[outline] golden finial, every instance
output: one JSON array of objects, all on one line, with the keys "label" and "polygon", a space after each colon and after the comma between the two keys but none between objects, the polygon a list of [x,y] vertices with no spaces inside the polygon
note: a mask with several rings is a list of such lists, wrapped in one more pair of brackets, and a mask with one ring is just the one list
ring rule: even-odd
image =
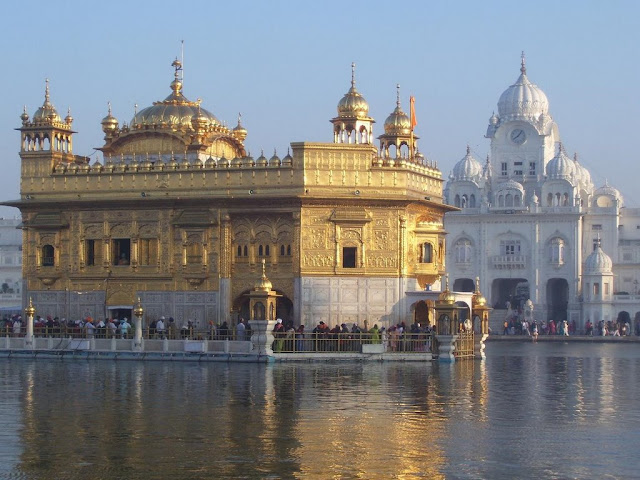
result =
[{"label": "golden finial", "polygon": [[174,61],[172,62],[171,66],[175,67],[174,68],[174,75],[176,79],[178,79],[179,73],[182,69],[182,62],[176,57]]},{"label": "golden finial", "polygon": [[469,155],[470,155],[470,147],[468,143],[466,149],[466,154]]},{"label": "golden finial", "polygon": [[32,301],[32,297],[30,297],[29,300],[29,304],[27,308],[25,308],[25,314],[29,317],[33,317],[33,316],[35,313],[35,308],[33,305]]},{"label": "golden finial", "polygon": [[137,304],[133,312],[136,317],[142,317],[144,312],[144,310],[141,304],[141,300],[139,296],[137,299]]},{"label": "golden finial", "polygon": [[110,116],[112,114],[111,103],[112,102],[108,101],[108,115]]},{"label": "golden finial", "polygon": [[354,89],[355,87],[355,69],[356,65],[355,62],[352,62],[351,66],[352,70],[352,74],[351,85]]},{"label": "golden finial", "polygon": [[50,100],[49,89],[49,80],[47,77],[45,80],[45,104],[48,104]]},{"label": "golden finial", "polygon": [[396,86],[397,92],[397,99],[396,104],[397,102],[397,107],[400,107],[400,85],[399,82]]},{"label": "golden finial", "polygon": [[136,102],[134,105],[134,116],[137,115],[138,105]]},{"label": "golden finial", "polygon": [[525,52],[523,50],[521,53],[521,68],[520,70],[522,74],[526,74],[525,56]]}]

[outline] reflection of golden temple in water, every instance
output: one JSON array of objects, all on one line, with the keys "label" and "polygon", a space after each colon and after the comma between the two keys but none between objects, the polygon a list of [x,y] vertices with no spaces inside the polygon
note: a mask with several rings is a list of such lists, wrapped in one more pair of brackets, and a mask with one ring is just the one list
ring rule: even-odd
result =
[{"label": "reflection of golden temple in water", "polygon": [[408,298],[406,293],[424,291],[426,285],[438,285],[445,270],[444,212],[455,209],[443,204],[441,171],[418,152],[414,117],[402,111],[399,89],[395,108],[386,120],[376,148],[368,103],[356,88],[353,74],[350,88],[338,103],[331,143],[297,142],[284,157],[248,156],[243,143],[248,133],[239,120],[236,128],[228,128],[214,114],[184,96],[180,62],[176,62],[168,97],[136,112],[129,123],[119,123],[110,109],[101,124],[104,132],[103,158],[94,160],[73,153],[72,115],[62,118],[52,104],[47,82],[44,103],[31,118],[25,110],[21,117],[21,200],[6,203],[19,208],[23,219],[25,296],[31,296],[40,314],[71,318],[126,315],[140,296],[150,321],[163,315],[204,327],[209,320],[218,323],[238,315],[248,318],[246,294],[251,288],[265,259],[270,279],[279,295],[278,316],[304,324],[353,322],[386,325],[428,318],[425,302],[416,297]]},{"label": "reflection of golden temple in water", "polygon": [[[23,376],[22,441],[24,450],[20,470],[32,476],[41,473],[48,479],[74,470],[79,478],[92,479],[144,473],[144,478],[166,478],[167,474],[193,478],[194,474],[206,475],[216,471],[223,478],[241,476],[249,471],[260,473],[279,472],[283,477],[321,478],[329,472],[340,472],[347,477],[396,474],[400,479],[419,474],[432,478],[445,478],[442,472],[447,462],[442,443],[448,436],[448,415],[458,418],[462,406],[477,410],[484,402],[469,390],[442,381],[438,369],[407,364],[393,366],[382,364],[294,366],[285,364],[273,367],[172,364],[94,363],[88,369],[75,362],[59,364],[23,364],[28,372]],[[462,362],[446,370],[455,382],[473,382],[475,362]],[[55,372],[61,373],[58,394],[52,395],[51,386],[41,380]],[[446,399],[460,393],[460,402],[449,405]],[[364,392],[345,395],[346,388]],[[247,455],[255,460],[247,463]],[[186,463],[193,467],[184,471]]]}]

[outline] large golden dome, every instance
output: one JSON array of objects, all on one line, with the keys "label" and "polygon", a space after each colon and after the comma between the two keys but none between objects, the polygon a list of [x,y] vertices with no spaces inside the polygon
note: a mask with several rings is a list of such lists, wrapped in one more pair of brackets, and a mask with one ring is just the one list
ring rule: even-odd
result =
[{"label": "large golden dome", "polygon": [[201,107],[199,101],[195,102],[189,101],[182,93],[182,82],[179,77],[179,68],[175,68],[175,77],[170,86],[172,91],[170,95],[163,100],[155,102],[150,106],[136,113],[130,123],[130,129],[143,128],[149,126],[174,126],[178,128],[183,127],[187,129],[192,129],[192,118],[196,117],[206,120],[207,126],[212,125],[221,125],[218,119],[210,112]]}]

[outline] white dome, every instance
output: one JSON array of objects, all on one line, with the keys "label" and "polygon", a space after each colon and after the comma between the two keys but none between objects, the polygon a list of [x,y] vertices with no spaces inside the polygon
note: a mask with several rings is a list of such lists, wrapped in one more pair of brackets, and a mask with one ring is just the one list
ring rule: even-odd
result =
[{"label": "white dome", "polygon": [[546,167],[546,174],[551,179],[569,179],[576,176],[576,168],[574,160],[573,160],[567,156],[561,143],[558,152],[549,162]]},{"label": "white dome", "polygon": [[574,157],[574,164],[576,171],[576,176],[582,188],[589,190],[593,188],[593,184],[591,178],[590,172],[582,165],[578,162],[577,153]]},{"label": "white dome", "polygon": [[475,159],[470,152],[470,148],[467,146],[467,152],[464,158],[457,162],[453,169],[453,180],[475,180],[482,176],[483,168],[479,161]]},{"label": "white dome", "polygon": [[521,193],[524,193],[524,187],[518,182],[512,179],[506,181],[499,184],[496,188],[496,193],[503,192],[509,190],[515,190]]},{"label": "white dome", "polygon": [[526,71],[523,58],[521,69],[521,74],[515,83],[508,88],[501,96],[498,102],[498,115],[504,121],[517,119],[538,120],[541,114],[547,114],[549,105],[546,94],[538,87],[534,84],[530,82],[526,75]]},{"label": "white dome", "polygon": [[612,261],[610,257],[604,252],[599,244],[598,244],[592,253],[586,258],[585,263],[585,274],[595,274],[612,273]]},{"label": "white dome", "polygon": [[615,188],[609,185],[607,181],[605,179],[605,183],[602,187],[598,188],[595,192],[596,195],[607,195],[615,197],[616,199],[620,199],[621,195],[619,191]]}]

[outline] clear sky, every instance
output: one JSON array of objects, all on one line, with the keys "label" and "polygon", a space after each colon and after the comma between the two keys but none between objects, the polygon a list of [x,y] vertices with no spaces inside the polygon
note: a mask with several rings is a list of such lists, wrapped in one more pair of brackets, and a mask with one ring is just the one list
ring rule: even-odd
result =
[{"label": "clear sky", "polygon": [[[102,157],[93,150],[104,143],[100,124],[109,102],[121,125],[131,120],[136,102],[141,109],[167,97],[173,76],[172,60],[180,55],[180,44],[184,40],[184,93],[190,100],[202,99],[202,106],[233,127],[240,111],[249,134],[245,144],[253,156],[271,155],[275,147],[282,158],[291,141],[333,141],[330,119],[335,116],[337,103],[350,86],[351,62],[356,62],[356,87],[370,104],[370,115],[377,120],[373,134],[380,135],[384,121],[395,107],[396,83],[400,83],[402,107],[408,114],[410,94],[415,96],[420,150],[437,163],[445,176],[465,153],[467,143],[480,160],[490,151],[485,129],[501,93],[518,78],[521,51],[525,51],[528,77],[545,91],[567,153],[578,152],[580,162],[589,169],[596,187],[607,181],[622,192],[627,207],[640,207],[638,149],[640,100],[637,91],[640,84],[640,2],[632,0],[502,1],[302,1],[108,1],[30,1],[5,4],[0,22],[5,67],[0,98],[0,151],[5,167],[0,180],[1,200],[19,198],[19,128],[23,104],[31,116],[44,100],[45,77],[50,79],[51,100],[63,118],[70,106],[74,122],[74,154]],[[17,209],[0,209],[3,217],[17,215]]]}]

